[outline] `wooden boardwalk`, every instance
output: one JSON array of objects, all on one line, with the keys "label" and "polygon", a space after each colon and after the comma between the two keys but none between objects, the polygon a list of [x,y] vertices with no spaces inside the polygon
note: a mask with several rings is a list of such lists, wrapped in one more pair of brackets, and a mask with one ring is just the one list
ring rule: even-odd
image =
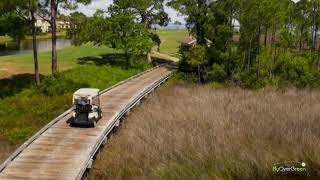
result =
[{"label": "wooden boardwalk", "polygon": [[126,113],[145,96],[167,79],[172,72],[168,69],[163,67],[159,67],[152,70],[125,82],[101,94],[101,106],[103,113],[103,117],[98,122],[96,128],[72,128],[65,122],[72,117],[70,111],[64,116],[49,127],[19,152],[5,163],[0,171],[0,179],[50,179],[55,180],[70,179],[80,179],[85,171],[92,161],[94,155],[100,146],[106,139],[107,134],[111,131],[113,127],[118,125],[120,118]]}]

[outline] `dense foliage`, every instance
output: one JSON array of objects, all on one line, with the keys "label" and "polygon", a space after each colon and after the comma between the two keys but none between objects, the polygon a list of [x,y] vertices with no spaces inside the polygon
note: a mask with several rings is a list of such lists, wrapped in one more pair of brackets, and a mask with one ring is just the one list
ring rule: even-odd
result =
[{"label": "dense foliage", "polygon": [[[258,88],[270,85],[280,86],[285,85],[300,87],[314,87],[320,85],[319,77],[320,51],[320,43],[318,34],[320,19],[320,0],[303,0],[296,2],[289,0],[225,0],[211,1],[201,0],[192,2],[183,0],[172,0],[168,4],[183,14],[187,15],[187,24],[192,35],[197,38],[197,46],[201,46],[205,48],[207,60],[200,64],[201,70],[201,80],[204,82],[210,81],[227,82],[234,83],[245,87]],[[194,67],[193,58],[189,58],[188,54],[197,53],[197,48],[181,47],[182,59],[179,68],[183,71],[199,72],[199,67]],[[234,26],[240,24],[239,30]]]},{"label": "dense foliage", "polygon": [[134,0],[136,1],[128,0],[114,0],[112,5],[109,9],[109,13],[110,11],[113,15],[115,12],[130,12],[135,15],[136,19],[137,17],[137,22],[138,22],[148,28],[150,28],[152,25],[157,24],[161,26],[164,26],[168,24],[170,19],[164,9],[164,0]]},{"label": "dense foliage", "polygon": [[71,14],[72,25],[74,24],[67,34],[72,39],[74,44],[78,45],[89,42],[92,42],[99,45],[106,45],[113,48],[121,50],[124,54],[129,66],[132,57],[141,55],[150,52],[153,45],[160,46],[161,41],[158,35],[151,32],[151,26],[156,24],[161,25],[167,25],[169,21],[168,15],[164,10],[163,0],[159,1],[149,0],[130,1],[126,0],[116,0],[108,9],[107,11],[97,10],[93,17],[89,17],[87,18],[78,13]]},{"label": "dense foliage", "polygon": [[136,22],[134,15],[130,12],[115,12],[109,17],[105,17],[103,12],[97,11],[93,17],[89,17],[87,18],[77,14],[73,14],[71,17],[75,20],[78,25],[70,29],[67,34],[73,41],[74,45],[80,45],[88,42],[92,42],[98,45],[105,45],[117,49],[122,50],[129,66],[131,63],[131,59],[135,56],[141,55],[145,52],[150,52],[152,45],[152,38],[151,34],[143,25]]},{"label": "dense foliage", "polygon": [[16,13],[10,12],[12,13],[8,13],[0,14],[0,35],[6,35],[10,36],[13,40],[19,43],[20,41],[24,39],[27,32],[30,32],[30,29],[27,22]]}]

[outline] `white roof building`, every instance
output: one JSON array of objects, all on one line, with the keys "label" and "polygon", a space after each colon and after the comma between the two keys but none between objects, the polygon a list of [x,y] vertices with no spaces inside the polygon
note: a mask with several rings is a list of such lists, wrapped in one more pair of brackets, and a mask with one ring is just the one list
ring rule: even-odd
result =
[{"label": "white roof building", "polygon": [[[44,33],[52,31],[51,30],[51,24],[46,20],[45,20],[41,17],[40,16],[36,16],[36,24],[35,22],[36,27],[38,27],[41,31],[42,32]],[[58,19],[56,22],[57,28],[58,29],[65,29],[70,28],[70,22],[68,21],[63,21]],[[50,19],[50,17],[45,17],[45,19]]]},{"label": "white roof building", "polygon": [[51,30],[51,26],[50,23],[40,18],[37,18],[36,21],[35,26],[41,29],[41,32],[49,32]]}]

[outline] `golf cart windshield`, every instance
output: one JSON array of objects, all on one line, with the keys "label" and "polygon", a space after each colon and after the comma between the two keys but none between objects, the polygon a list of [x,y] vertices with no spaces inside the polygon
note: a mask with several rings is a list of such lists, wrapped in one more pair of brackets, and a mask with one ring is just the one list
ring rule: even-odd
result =
[{"label": "golf cart windshield", "polygon": [[83,98],[79,98],[75,99],[75,104],[78,105],[84,105],[82,106],[90,104],[90,100],[88,100],[88,98],[81,97]]}]

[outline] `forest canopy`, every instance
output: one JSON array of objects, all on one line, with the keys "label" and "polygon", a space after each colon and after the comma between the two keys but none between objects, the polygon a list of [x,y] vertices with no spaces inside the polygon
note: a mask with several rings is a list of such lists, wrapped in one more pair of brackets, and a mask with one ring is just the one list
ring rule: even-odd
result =
[{"label": "forest canopy", "polygon": [[[181,48],[182,58],[180,65],[181,71],[193,72],[197,72],[202,82],[215,81],[232,83],[247,87],[258,88],[270,85],[289,85],[300,87],[309,87],[319,86],[320,50],[319,35],[318,35],[320,19],[320,0],[302,0],[297,2],[289,0],[219,0],[215,1],[203,0],[172,0],[167,4],[187,16],[187,26],[190,30],[190,32],[197,40],[197,46],[204,46],[207,59],[195,69],[193,65],[193,59],[188,57],[189,51],[200,48]],[[239,30],[234,27],[239,24]]]}]

